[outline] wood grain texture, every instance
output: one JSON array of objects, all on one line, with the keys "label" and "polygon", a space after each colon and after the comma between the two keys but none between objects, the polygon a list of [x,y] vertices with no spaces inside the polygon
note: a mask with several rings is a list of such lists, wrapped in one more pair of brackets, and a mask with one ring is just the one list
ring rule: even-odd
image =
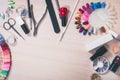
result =
[{"label": "wood grain texture", "polygon": [[[12,55],[12,64],[11,71],[9,75],[8,80],[90,80],[90,77],[93,72],[94,74],[93,66],[92,68],[92,63],[89,58],[93,55],[89,53],[88,53],[86,49],[85,48],[85,44],[89,43],[103,35],[95,35],[91,37],[87,36],[84,36],[78,32],[75,28],[74,21],[74,17],[73,17],[66,33],[62,41],[58,44],[59,39],[61,34],[64,29],[61,25],[61,22],[59,18],[58,12],[56,8],[55,0],[52,0],[55,10],[58,21],[61,29],[61,33],[57,34],[54,33],[51,21],[48,12],[45,18],[42,22],[39,27],[38,35],[36,37],[30,36],[25,35],[23,31],[21,30],[20,26],[16,24],[16,26],[15,26],[20,33],[24,36],[25,40],[24,42],[16,33],[14,33],[12,29],[8,32],[6,31],[1,27],[0,28],[1,33],[7,38],[10,34],[11,33],[15,35],[18,39],[17,40],[17,45],[14,47],[10,46],[11,51]],[[43,0],[30,0],[34,7],[35,17],[38,21],[44,12],[45,8],[45,1]],[[120,0],[106,0],[106,1],[111,3],[115,8],[117,12],[118,19],[116,21],[117,24],[115,24],[113,30],[117,32],[115,33],[120,33],[119,31],[120,15],[120,10],[119,8]],[[67,6],[69,9],[69,15],[70,15],[76,0],[59,0],[60,6]],[[119,74],[115,74],[109,71],[106,75],[101,75],[102,79],[103,80],[120,80]],[[15,6],[16,8],[22,5],[24,5],[26,9],[27,7],[27,0],[13,0],[16,2]],[[77,8],[77,9],[83,5],[87,2],[89,3],[90,2],[94,1],[96,2],[100,0],[80,0],[80,2]],[[103,56],[106,56],[110,61],[111,62],[112,61],[115,55],[110,50],[108,53]],[[17,17],[17,15],[14,11],[14,15],[10,16],[14,18]],[[29,23],[28,17],[27,19],[26,17],[27,23]],[[3,21],[2,20],[1,25],[2,26]],[[108,43],[111,44],[113,43]],[[108,49],[110,48],[109,46]]]}]

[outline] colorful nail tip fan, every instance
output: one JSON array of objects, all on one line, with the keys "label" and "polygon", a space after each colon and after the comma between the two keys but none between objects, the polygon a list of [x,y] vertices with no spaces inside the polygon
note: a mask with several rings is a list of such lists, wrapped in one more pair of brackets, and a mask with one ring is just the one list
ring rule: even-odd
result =
[{"label": "colorful nail tip fan", "polygon": [[101,56],[97,58],[93,61],[93,68],[96,72],[100,74],[104,74],[107,73],[108,69],[109,71],[110,64],[107,58],[106,58],[102,56]]},{"label": "colorful nail tip fan", "polygon": [[[78,31],[81,33],[83,33],[83,35],[87,35],[88,32],[88,35],[95,34],[93,35],[97,34],[98,31],[102,32],[100,33],[104,33],[108,32],[109,29],[112,28],[113,25],[115,21],[114,18],[115,20],[116,16],[115,14],[116,14],[115,10],[113,10],[111,6],[109,8],[108,6],[109,4],[104,3],[106,2],[95,2],[97,3],[91,2],[92,3],[87,3],[80,8],[79,8],[77,13],[75,17],[75,20],[77,21],[74,21],[78,23],[76,24],[77,23],[74,24],[78,27],[75,28],[80,30]],[[92,20],[94,19],[90,17],[93,15],[94,15],[93,18],[94,16],[95,20]],[[100,24],[98,25],[99,24],[95,22],[99,21]],[[84,29],[85,30],[81,30],[82,26]],[[100,20],[98,19],[97,18],[98,17],[99,19],[100,17]],[[96,16],[95,18],[95,14],[97,16],[97,17]],[[105,19],[104,17],[105,15]],[[104,28],[104,32],[103,30]]]},{"label": "colorful nail tip fan", "polygon": [[11,54],[9,48],[2,35],[0,35],[0,80],[5,80],[7,77],[9,73],[11,66]]}]

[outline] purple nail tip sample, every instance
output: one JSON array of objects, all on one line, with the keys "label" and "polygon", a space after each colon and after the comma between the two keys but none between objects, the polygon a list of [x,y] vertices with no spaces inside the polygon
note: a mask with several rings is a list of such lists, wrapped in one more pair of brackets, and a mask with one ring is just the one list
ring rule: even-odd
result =
[{"label": "purple nail tip sample", "polygon": [[84,6],[82,6],[82,8],[85,12],[86,11],[86,7]]},{"label": "purple nail tip sample", "polygon": [[80,33],[83,32],[84,28],[82,26],[79,31]]}]

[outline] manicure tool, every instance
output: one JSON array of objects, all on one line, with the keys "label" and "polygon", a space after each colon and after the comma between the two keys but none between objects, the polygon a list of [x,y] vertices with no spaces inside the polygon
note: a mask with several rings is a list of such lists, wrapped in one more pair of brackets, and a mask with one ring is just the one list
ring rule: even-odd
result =
[{"label": "manicure tool", "polygon": [[27,0],[28,6],[28,10],[30,21],[30,27],[31,25],[30,29],[32,30],[32,20],[31,7],[30,0]]},{"label": "manicure tool", "polygon": [[34,30],[33,35],[36,36],[37,34],[38,29],[40,24],[44,18],[47,12],[47,7],[46,7],[44,12],[42,16],[38,22],[36,22],[34,15],[33,9],[33,5],[31,5],[31,10],[32,18],[34,26]]},{"label": "manicure tool", "polygon": [[59,42],[61,42],[66,32],[69,25],[74,13],[79,2],[79,0],[76,0],[76,2],[72,12],[70,17],[68,21],[65,29],[60,38]]},{"label": "manicure tool", "polygon": [[16,22],[13,18],[9,18],[7,22],[4,22],[3,27],[5,30],[10,30],[12,28],[21,38],[25,40],[22,36],[14,27],[16,23]]},{"label": "manicure tool", "polygon": [[45,0],[47,5],[47,10],[48,8],[49,13],[53,26],[55,33],[59,33],[60,31],[59,25],[57,20],[56,15],[54,10],[53,5],[51,1],[52,0]]}]

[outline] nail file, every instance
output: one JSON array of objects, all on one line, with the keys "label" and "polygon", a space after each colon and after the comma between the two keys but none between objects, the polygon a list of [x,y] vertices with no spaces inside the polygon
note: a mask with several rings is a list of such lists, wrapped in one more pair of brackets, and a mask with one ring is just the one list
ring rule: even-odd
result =
[{"label": "nail file", "polygon": [[99,38],[94,41],[93,41],[90,43],[86,45],[87,52],[88,51],[90,51],[104,44],[105,44],[110,41],[114,39],[113,38],[111,34],[109,34],[111,33],[107,34]]},{"label": "nail file", "polygon": [[60,30],[59,26],[56,16],[53,6],[53,5],[51,1],[52,0],[45,0],[47,5],[47,10],[48,8],[49,13],[52,23],[54,30],[57,34],[58,32],[59,34]]}]

